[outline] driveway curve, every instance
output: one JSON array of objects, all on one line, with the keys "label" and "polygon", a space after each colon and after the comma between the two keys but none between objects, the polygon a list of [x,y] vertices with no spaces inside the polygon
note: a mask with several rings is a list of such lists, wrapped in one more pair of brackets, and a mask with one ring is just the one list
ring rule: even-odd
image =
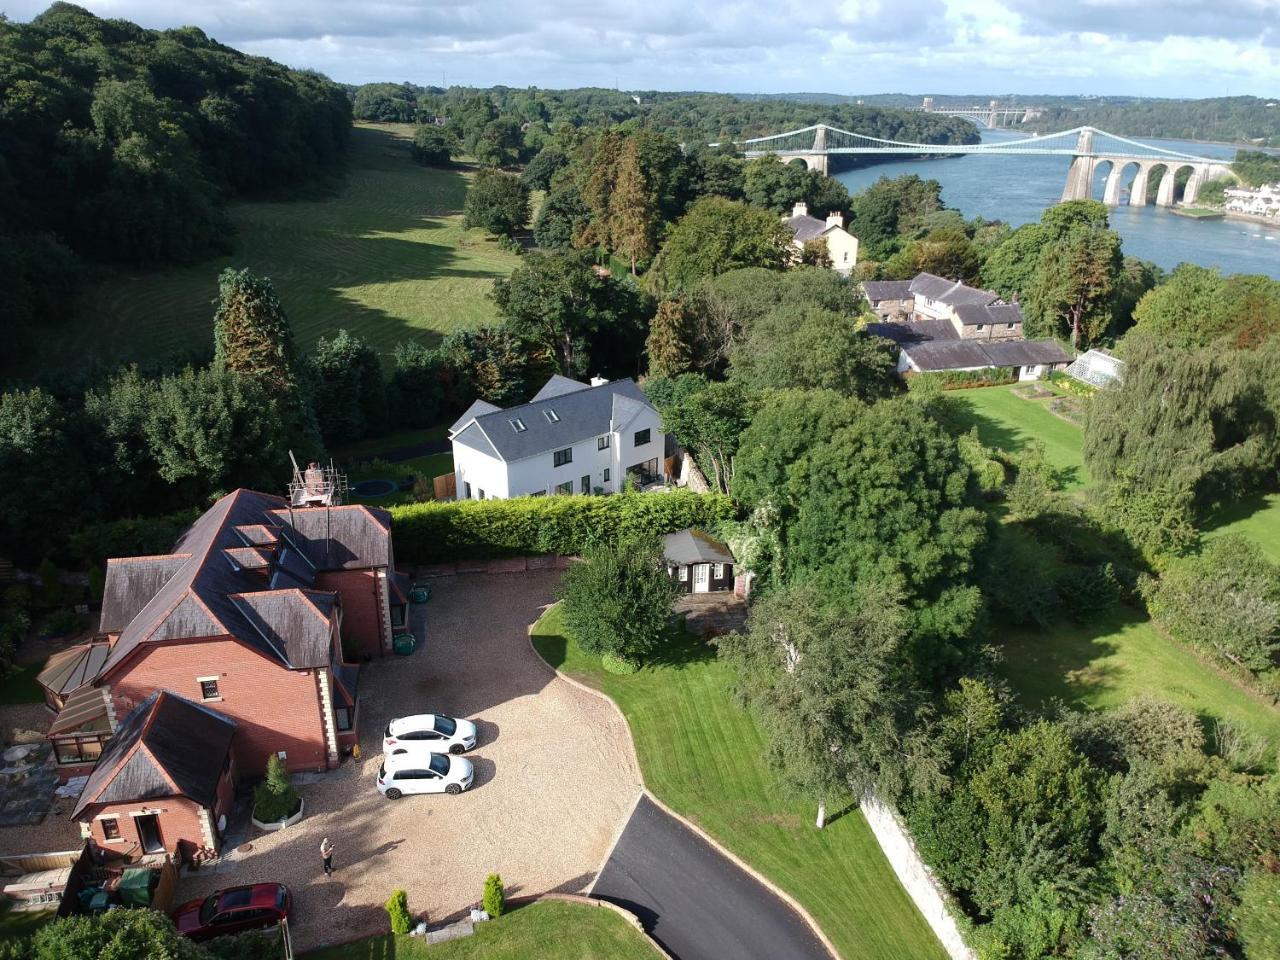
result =
[{"label": "driveway curve", "polygon": [[830,954],[797,912],[698,834],[645,797],[641,799],[593,886],[592,896],[619,904],[638,916],[647,931],[675,960],[833,960]]},{"label": "driveway curve", "polygon": [[[389,657],[366,665],[359,680],[361,748],[364,758],[325,775],[298,777],[307,815],[295,826],[271,835],[250,830],[251,851],[230,853],[215,869],[200,871],[185,880],[179,895],[195,897],[225,885],[271,880],[288,883],[295,894],[294,941],[300,951],[386,931],[387,919],[382,906],[394,888],[406,889],[411,910],[434,924],[459,915],[479,901],[487,873],[501,873],[509,896],[585,891],[627,820],[642,786],[625,721],[610,703],[561,679],[530,647],[526,628],[552,600],[560,573],[533,571],[522,574],[468,574],[432,580],[433,599],[415,610],[415,632],[426,644],[410,657]],[[381,757],[381,733],[392,716],[438,711],[476,719],[481,738],[470,755],[476,766],[476,786],[460,796],[413,796],[390,802],[379,795],[374,782]],[[319,845],[325,835],[337,846],[334,877],[326,879],[320,870]]]}]

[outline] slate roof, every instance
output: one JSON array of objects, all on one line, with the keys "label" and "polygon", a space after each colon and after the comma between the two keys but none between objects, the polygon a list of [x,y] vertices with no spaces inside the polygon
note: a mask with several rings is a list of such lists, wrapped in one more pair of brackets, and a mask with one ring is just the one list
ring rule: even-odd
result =
[{"label": "slate roof", "polygon": [[828,224],[824,221],[806,214],[789,218],[784,222],[794,235],[796,242],[803,243],[821,236],[827,230]]},{"label": "slate roof", "polygon": [[328,665],[331,661],[332,643],[332,629],[331,616],[337,601],[335,593],[292,588],[231,595],[231,599],[258,636],[270,646],[279,658],[295,668],[314,668]]},{"label": "slate roof", "polygon": [[927,273],[920,273],[908,283],[911,293],[955,307],[965,304],[973,304],[984,306],[995,302],[1001,298],[993,292],[969,287],[962,283]]},{"label": "slate roof", "polygon": [[535,402],[590,388],[590,385],[558,374],[554,374],[534,396],[531,402]]},{"label": "slate roof", "polygon": [[[562,377],[553,377],[538,395],[544,397],[521,405],[477,416],[461,429],[451,431],[453,441],[508,462],[516,461],[566,447],[624,426],[640,410],[653,408],[639,387],[629,378],[594,386],[586,386]],[[519,431],[512,425],[518,419],[525,429]],[[577,384],[577,389],[563,389],[570,384]]]},{"label": "slate roof", "polygon": [[862,327],[866,333],[887,338],[901,345],[912,343],[919,343],[931,340],[952,340],[959,339],[959,335],[952,324],[946,320],[927,318],[920,318],[910,321],[872,322]]},{"label": "slate roof", "polygon": [[936,371],[969,368],[1021,366],[1031,364],[1053,364],[1069,362],[1071,358],[1055,340],[1033,341],[1020,340],[992,341],[935,340],[912,344],[903,344],[902,349],[917,368],[923,371]]},{"label": "slate roof", "polygon": [[455,431],[475,417],[487,413],[494,412],[501,409],[495,405],[481,399],[477,399],[466,410],[450,427],[450,433]]},{"label": "slate roof", "polygon": [[872,303],[888,300],[907,300],[912,298],[911,285],[913,281],[907,280],[897,281],[863,281],[862,288],[865,296]]},{"label": "slate roof", "polygon": [[971,325],[1022,324],[1023,318],[1019,306],[1013,303],[997,303],[989,305],[963,304],[954,307],[955,315],[963,325]]},{"label": "slate roof", "polygon": [[90,805],[133,802],[178,795],[186,797],[205,807],[214,804],[218,781],[237,726],[233,720],[168,691],[160,690],[148,697],[125,718],[104,749],[88,779],[71,818],[76,820]]},{"label": "slate roof", "polygon": [[669,564],[680,566],[695,563],[735,563],[734,557],[726,545],[697,528],[689,528],[668,534],[664,538],[663,549],[665,558]]},{"label": "slate roof", "polygon": [[57,695],[64,696],[93,681],[98,675],[109,654],[109,645],[104,642],[89,642],[76,645],[52,655],[36,679],[40,684]]},{"label": "slate roof", "polygon": [[[219,500],[182,535],[170,557],[110,562],[108,580],[114,579],[112,605],[104,604],[100,633],[120,633],[98,675],[111,671],[143,643],[175,639],[232,636],[289,667],[301,669],[328,663],[328,656],[320,657],[315,632],[309,628],[317,610],[332,612],[332,595],[310,591],[317,570],[361,569],[391,564],[390,516],[384,510],[357,505],[289,509],[284,498],[239,489]],[[308,600],[302,608],[295,607],[296,601],[244,603],[233,598],[284,590],[300,591]],[[258,565],[240,561],[270,556],[270,577],[264,578]],[[278,543],[272,551],[245,553],[255,544]],[[291,634],[300,622],[309,626],[295,638]],[[310,611],[310,618],[302,617],[298,610]]]}]

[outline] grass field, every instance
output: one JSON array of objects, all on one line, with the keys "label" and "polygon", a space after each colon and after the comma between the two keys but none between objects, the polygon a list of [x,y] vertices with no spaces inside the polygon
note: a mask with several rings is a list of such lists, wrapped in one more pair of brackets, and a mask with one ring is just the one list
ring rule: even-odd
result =
[{"label": "grass field", "polygon": [[35,356],[8,358],[15,367],[81,365],[87,356],[106,362],[153,359],[212,347],[212,317],[217,275],[226,266],[243,266],[273,279],[302,351],[308,351],[319,337],[345,327],[387,352],[406,338],[434,344],[442,334],[493,320],[497,313],[486,295],[494,278],[507,275],[518,260],[480,232],[462,229],[461,212],[469,171],[423,168],[408,159],[409,126],[359,125],[352,132],[348,177],[333,195],[320,199],[232,203],[228,211],[238,231],[233,255],[166,271],[114,275],[87,290],[77,320],[35,347]]},{"label": "grass field", "polygon": [[751,716],[733,701],[731,669],[716,660],[710,647],[686,639],[668,649],[663,662],[626,677],[609,674],[564,635],[558,608],[551,608],[534,629],[534,645],[549,663],[610,695],[628,717],[647,786],[667,804],[696,823],[803,903],[844,957],[862,960],[927,960],[946,956],[899,884],[856,806],[819,832],[813,825],[814,807],[780,792],[762,759],[762,737]]},{"label": "grass field", "polygon": [[533,904],[516,910],[497,920],[477,924],[473,936],[428,947],[421,938],[383,936],[304,954],[305,960],[535,960],[657,960],[658,954],[624,919],[608,909],[552,901]]},{"label": "grass field", "polygon": [[1229,534],[1238,534],[1254,540],[1272,561],[1280,563],[1280,492],[1264,495],[1255,495],[1226,510],[1221,511],[1212,519],[1205,532],[1206,536],[1211,537]]},{"label": "grass field", "polygon": [[1079,427],[1050,412],[1046,407],[1047,399],[1029,400],[1012,393],[1016,385],[1001,386],[953,391],[948,395],[959,400],[964,409],[963,418],[966,429],[977,426],[981,441],[988,446],[1016,453],[1035,441],[1043,442],[1048,464],[1058,472],[1068,490],[1083,489],[1089,482],[1081,451],[1082,435]]},{"label": "grass field", "polygon": [[1070,705],[1097,708],[1115,707],[1138,695],[1148,695],[1171,701],[1199,715],[1208,728],[1212,720],[1223,719],[1269,741],[1273,758],[1280,745],[1280,711],[1254,696],[1206,663],[1188,648],[1158,633],[1151,623],[1135,612],[1121,606],[1100,623],[1088,627],[1065,623],[1046,630],[1004,630],[999,638],[1005,653],[1004,671],[1020,698],[1029,707],[1037,708],[1056,698]]}]

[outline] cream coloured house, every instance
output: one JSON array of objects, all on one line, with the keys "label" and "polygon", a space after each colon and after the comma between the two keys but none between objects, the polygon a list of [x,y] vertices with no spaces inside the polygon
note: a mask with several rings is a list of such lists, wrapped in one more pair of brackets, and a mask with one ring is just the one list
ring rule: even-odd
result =
[{"label": "cream coloured house", "polygon": [[793,242],[797,261],[806,244],[815,240],[821,240],[825,242],[832,269],[847,276],[857,263],[859,240],[845,229],[843,214],[830,213],[825,221],[808,215],[807,204],[801,202],[795,204],[792,215],[784,221],[793,234]]}]

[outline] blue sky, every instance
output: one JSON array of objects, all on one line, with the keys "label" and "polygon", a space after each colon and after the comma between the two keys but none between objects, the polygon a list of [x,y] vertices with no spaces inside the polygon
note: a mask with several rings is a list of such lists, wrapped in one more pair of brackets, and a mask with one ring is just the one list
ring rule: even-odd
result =
[{"label": "blue sky", "polygon": [[[103,16],[120,16],[153,28],[194,24],[224,43],[352,83],[378,80],[549,87],[617,85],[624,89],[691,89],[736,92],[819,91],[852,94],[887,92],[980,94],[1049,93],[1199,97],[1241,94],[1280,96],[1280,0],[837,0],[827,3],[664,0],[456,0],[184,0],[82,0],[84,6]],[[48,5],[40,0],[0,0],[10,19],[27,20]]]}]

